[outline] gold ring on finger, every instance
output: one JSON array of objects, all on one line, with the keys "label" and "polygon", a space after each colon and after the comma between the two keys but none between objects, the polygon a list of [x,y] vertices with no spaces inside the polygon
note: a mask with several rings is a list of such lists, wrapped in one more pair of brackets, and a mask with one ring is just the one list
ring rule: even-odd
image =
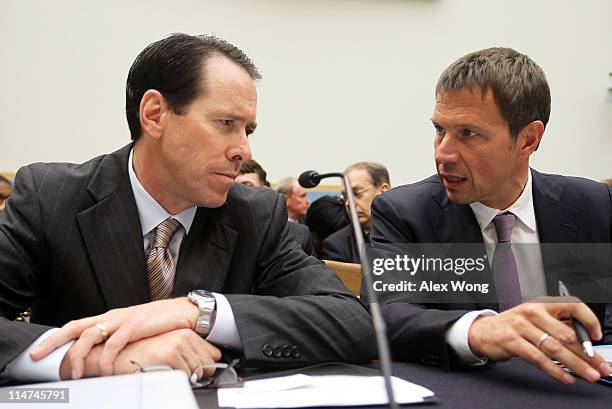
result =
[{"label": "gold ring on finger", "polygon": [[107,327],[102,323],[97,323],[95,326],[98,330],[100,334],[105,339],[103,340],[107,340],[109,335]]}]

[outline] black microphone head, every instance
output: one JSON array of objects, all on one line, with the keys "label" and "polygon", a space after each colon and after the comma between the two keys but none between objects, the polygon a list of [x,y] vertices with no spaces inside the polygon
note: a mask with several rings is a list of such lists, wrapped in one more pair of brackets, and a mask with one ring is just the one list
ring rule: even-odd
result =
[{"label": "black microphone head", "polygon": [[319,173],[313,170],[309,170],[304,172],[299,176],[298,181],[301,186],[305,188],[311,188],[315,187],[319,184],[321,179]]}]

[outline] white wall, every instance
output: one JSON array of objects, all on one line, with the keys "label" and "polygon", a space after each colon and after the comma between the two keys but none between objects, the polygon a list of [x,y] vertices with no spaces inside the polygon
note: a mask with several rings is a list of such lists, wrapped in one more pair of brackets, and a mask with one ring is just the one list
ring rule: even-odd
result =
[{"label": "white wall", "polygon": [[272,181],[311,168],[327,171],[338,170],[357,160],[381,161],[389,167],[394,185],[416,180],[433,173],[432,127],[429,121],[433,107],[435,82],[443,69],[462,54],[490,46],[510,46],[531,56],[548,74],[554,107],[544,141],[531,164],[543,171],[598,178],[612,177],[612,96],[605,90],[612,85],[612,37],[609,20],[612,15],[612,2],[605,0],[566,1],[556,0],[246,0],[238,1],[156,0],[136,1],[4,0],[0,6],[1,61],[0,66],[0,170],[10,171],[34,161],[82,161],[125,145],[130,140],[124,116],[124,85],[127,72],[135,56],[148,44],[172,32],[214,32],[246,50],[265,75],[259,87],[259,127],[252,140],[254,156],[267,169]]}]

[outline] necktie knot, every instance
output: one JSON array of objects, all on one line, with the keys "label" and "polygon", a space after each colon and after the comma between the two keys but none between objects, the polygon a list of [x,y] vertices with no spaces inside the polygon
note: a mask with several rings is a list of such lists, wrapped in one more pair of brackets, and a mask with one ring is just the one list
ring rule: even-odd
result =
[{"label": "necktie knot", "polygon": [[504,213],[496,216],[493,220],[494,225],[497,233],[497,239],[498,243],[506,243],[511,242],[511,237],[513,228],[516,220],[516,216],[511,213]]},{"label": "necktie knot", "polygon": [[177,220],[172,218],[168,218],[161,223],[157,226],[154,241],[153,247],[162,248],[167,248],[173,236],[180,224]]}]

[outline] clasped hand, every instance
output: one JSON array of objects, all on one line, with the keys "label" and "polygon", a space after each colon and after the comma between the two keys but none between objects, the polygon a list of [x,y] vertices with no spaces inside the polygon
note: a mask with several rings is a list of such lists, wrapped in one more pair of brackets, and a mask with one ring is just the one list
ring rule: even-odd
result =
[{"label": "clasped hand", "polygon": [[[76,339],[62,362],[62,377],[80,378],[84,376],[105,375],[132,372],[134,368],[128,361],[133,360],[145,365],[165,364],[177,369],[181,369],[189,374],[191,369],[202,363],[211,363],[219,360],[221,355],[218,349],[204,340],[192,330],[197,318],[198,308],[184,297],[175,299],[158,301],[109,311],[103,314],[69,322],[31,351],[30,355],[33,360],[42,359],[57,348]],[[102,324],[103,331],[95,325]]]}]

